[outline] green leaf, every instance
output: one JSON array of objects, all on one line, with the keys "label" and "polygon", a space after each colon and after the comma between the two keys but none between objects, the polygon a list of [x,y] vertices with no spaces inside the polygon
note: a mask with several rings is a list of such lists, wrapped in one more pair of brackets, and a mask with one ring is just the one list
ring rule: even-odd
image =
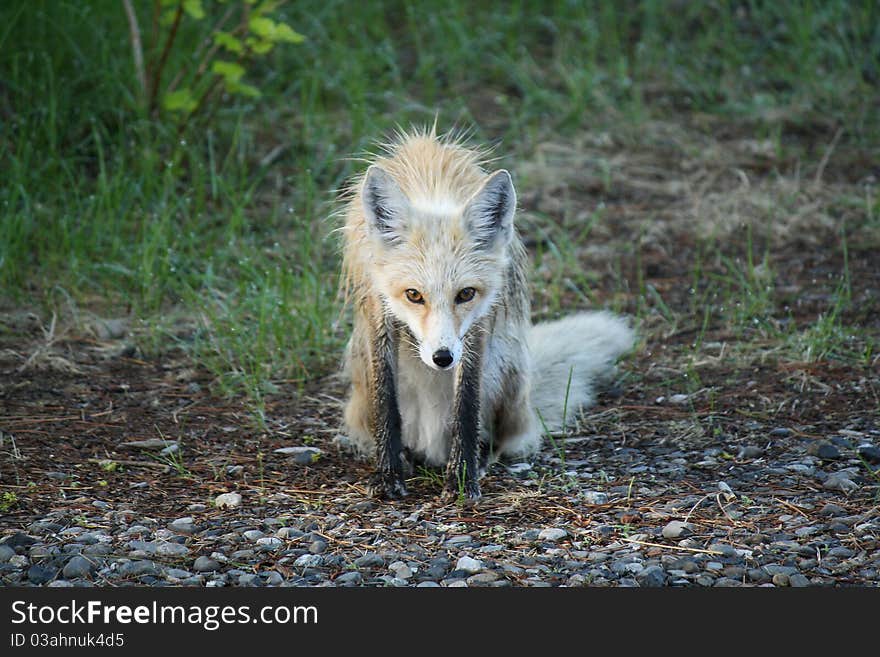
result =
[{"label": "green leaf", "polygon": [[273,40],[276,28],[276,23],[272,19],[260,16],[255,16],[250,18],[249,25],[251,31],[258,36],[268,40]]},{"label": "green leaf", "polygon": [[245,70],[242,66],[236,63],[220,60],[213,62],[211,68],[212,72],[223,77],[227,85],[238,82],[244,74]]},{"label": "green leaf", "polygon": [[166,94],[163,98],[163,107],[168,111],[189,113],[196,109],[198,103],[193,96],[191,90],[187,88],[185,88]]},{"label": "green leaf", "polygon": [[213,38],[215,43],[227,50],[236,54],[242,54],[244,47],[240,39],[227,32],[221,31],[217,31]]},{"label": "green leaf", "polygon": [[277,23],[275,31],[275,40],[278,41],[298,44],[304,41],[306,37],[292,29],[290,26],[284,23]]},{"label": "green leaf", "polygon": [[267,40],[257,39],[253,37],[249,37],[246,41],[249,48],[256,54],[260,55],[268,53],[274,46],[273,41]]},{"label": "green leaf", "polygon": [[245,83],[237,82],[233,82],[228,84],[227,82],[226,89],[231,93],[253,98],[259,98],[261,94],[260,90],[256,87]]},{"label": "green leaf", "polygon": [[183,8],[186,14],[195,19],[200,20],[205,17],[205,12],[202,5],[201,0],[183,0]]}]

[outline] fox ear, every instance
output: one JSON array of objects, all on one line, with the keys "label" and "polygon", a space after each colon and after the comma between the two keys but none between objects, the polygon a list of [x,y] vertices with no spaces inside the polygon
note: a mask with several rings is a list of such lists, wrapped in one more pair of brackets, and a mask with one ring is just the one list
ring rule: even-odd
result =
[{"label": "fox ear", "polygon": [[407,215],[410,210],[410,203],[406,196],[391,176],[383,169],[376,165],[371,165],[366,172],[361,193],[362,201],[369,231],[389,244],[395,244],[402,240]]},{"label": "fox ear", "polygon": [[468,202],[464,210],[464,218],[474,238],[480,246],[488,247],[493,244],[500,238],[506,242],[512,234],[513,226],[513,218],[516,206],[516,195],[509,171],[503,170],[494,172]]}]

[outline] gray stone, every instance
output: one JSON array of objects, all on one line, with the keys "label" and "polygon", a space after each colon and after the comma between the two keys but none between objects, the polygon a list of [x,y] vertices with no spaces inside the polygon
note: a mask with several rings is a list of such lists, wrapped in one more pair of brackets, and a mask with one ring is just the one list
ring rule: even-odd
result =
[{"label": "gray stone", "polygon": [[282,547],[284,543],[281,539],[274,537],[263,537],[256,540],[256,544],[267,550],[276,550]]},{"label": "gray stone", "polygon": [[789,585],[792,587],[804,587],[811,586],[810,580],[804,575],[800,573],[796,573],[789,576]]},{"label": "gray stone", "polygon": [[307,465],[315,463],[320,457],[323,452],[318,448],[306,446],[293,446],[274,450],[274,453],[292,456],[295,463],[302,465]]},{"label": "gray stone", "polygon": [[554,542],[558,541],[568,536],[568,532],[566,530],[559,528],[547,528],[538,533],[538,539],[543,541]]},{"label": "gray stone", "polygon": [[177,568],[170,568],[165,572],[166,577],[175,579],[176,580],[182,580],[187,578],[192,577],[192,573],[186,570]]},{"label": "gray stone", "polygon": [[763,566],[763,568],[767,573],[771,575],[782,574],[789,576],[798,572],[798,568],[790,566],[785,566],[778,564],[768,564]]},{"label": "gray stone", "polygon": [[844,558],[844,559],[852,557],[855,553],[853,550],[844,546],[837,546],[827,551],[827,556],[831,557],[840,558]]},{"label": "gray stone", "polygon": [[264,585],[259,575],[251,573],[246,573],[240,575],[238,579],[238,585],[241,587],[258,587]]},{"label": "gray stone", "polygon": [[145,440],[133,441],[121,443],[116,447],[123,449],[139,449],[156,450],[163,449],[172,444],[177,444],[176,441],[168,441],[161,439],[147,439]]},{"label": "gray stone", "polygon": [[27,578],[33,585],[41,585],[46,583],[55,578],[58,573],[58,569],[46,565],[38,564],[34,564],[27,570]]},{"label": "gray stone", "polygon": [[641,587],[661,587],[665,585],[667,578],[667,576],[663,569],[656,565],[645,568],[636,574],[636,579]]},{"label": "gray stone", "polygon": [[160,575],[160,569],[155,562],[148,560],[139,560],[122,564],[116,572],[123,577],[154,576]]},{"label": "gray stone", "polygon": [[684,521],[673,520],[666,525],[662,531],[663,538],[672,539],[685,538],[691,534],[692,524],[683,522]]},{"label": "gray stone", "polygon": [[775,573],[772,578],[772,582],[775,586],[780,587],[784,587],[789,586],[789,575],[782,573]]},{"label": "gray stone", "polygon": [[196,572],[209,572],[218,570],[221,566],[217,561],[206,556],[200,556],[194,561],[193,568]]},{"label": "gray stone", "polygon": [[192,534],[196,532],[196,526],[192,517],[182,517],[184,518],[179,518],[169,523],[168,528],[176,532],[184,534]]},{"label": "gray stone", "polygon": [[229,493],[224,493],[216,496],[214,502],[216,507],[221,508],[235,508],[241,505],[242,501],[242,497],[239,493],[231,492]]},{"label": "gray stone", "polygon": [[293,540],[301,537],[305,535],[304,531],[291,527],[280,527],[276,532],[276,536],[284,540]]},{"label": "gray stone", "polygon": [[596,491],[582,491],[579,496],[585,504],[602,505],[608,503],[609,497],[607,493]]},{"label": "gray stone", "polygon": [[830,442],[822,441],[817,441],[811,443],[807,448],[806,453],[824,460],[836,460],[841,458],[841,454],[838,448]]},{"label": "gray stone", "polygon": [[164,556],[177,557],[187,556],[191,550],[184,545],[177,543],[164,541],[159,543],[156,548],[156,554]]},{"label": "gray stone", "polygon": [[363,584],[363,577],[359,571],[351,571],[338,576],[334,581],[340,586],[357,586]]},{"label": "gray stone", "polygon": [[739,459],[754,459],[759,458],[764,454],[764,449],[758,446],[752,445],[743,446],[739,451],[738,456]]},{"label": "gray stone", "polygon": [[859,446],[858,451],[859,456],[860,456],[868,462],[873,464],[880,463],[880,448],[867,444]]},{"label": "gray stone", "polygon": [[355,559],[354,564],[359,568],[373,568],[385,566],[385,560],[380,555],[373,553],[367,553]]},{"label": "gray stone", "polygon": [[848,493],[858,489],[859,486],[849,478],[845,472],[843,473],[834,473],[828,476],[823,483],[823,488],[830,490],[834,490]]},{"label": "gray stone", "polygon": [[243,532],[242,536],[246,539],[250,541],[254,541],[265,536],[264,532],[254,529]]},{"label": "gray stone", "polygon": [[480,560],[474,559],[468,556],[463,556],[456,562],[456,569],[471,574],[477,573],[483,569],[483,564]]},{"label": "gray stone", "polygon": [[329,544],[325,541],[319,539],[312,542],[309,546],[309,551],[313,554],[321,554],[325,552]]},{"label": "gray stone", "polygon": [[284,581],[284,577],[278,572],[273,570],[266,573],[266,584],[269,586],[280,586]]},{"label": "gray stone", "polygon": [[10,558],[16,554],[15,550],[11,547],[5,544],[0,544],[0,563],[4,563],[8,562]]},{"label": "gray stone", "polygon": [[439,588],[440,584],[435,581],[426,580],[421,582],[417,586],[417,588]]},{"label": "gray stone", "polygon": [[84,557],[78,555],[71,558],[64,567],[63,572],[63,576],[69,579],[73,579],[91,576],[97,566],[91,561]]},{"label": "gray stone", "polygon": [[400,579],[407,580],[413,576],[413,571],[404,561],[396,561],[389,565],[389,569],[394,575],[396,577]]},{"label": "gray stone", "polygon": [[301,568],[314,568],[322,566],[325,559],[320,555],[308,554],[304,554],[295,559],[294,566]]}]

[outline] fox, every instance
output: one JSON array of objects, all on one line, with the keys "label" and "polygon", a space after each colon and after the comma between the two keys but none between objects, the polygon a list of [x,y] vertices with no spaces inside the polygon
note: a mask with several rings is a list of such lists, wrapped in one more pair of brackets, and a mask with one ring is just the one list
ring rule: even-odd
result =
[{"label": "fox", "polygon": [[565,409],[587,408],[594,400],[597,385],[613,376],[617,359],[632,347],[635,335],[626,318],[604,311],[584,311],[554,321],[532,325],[526,249],[514,223],[517,197],[511,174],[504,168],[488,173],[488,149],[470,146],[460,134],[438,136],[435,126],[398,131],[343,194],[341,292],[352,310],[353,328],[345,350],[343,369],[350,385],[344,411],[343,440],[376,463],[367,488],[370,496],[392,500],[407,495],[406,478],[416,462],[444,470],[444,497],[475,502],[481,498],[480,479],[493,461],[529,458],[539,450],[543,433],[563,430]]}]

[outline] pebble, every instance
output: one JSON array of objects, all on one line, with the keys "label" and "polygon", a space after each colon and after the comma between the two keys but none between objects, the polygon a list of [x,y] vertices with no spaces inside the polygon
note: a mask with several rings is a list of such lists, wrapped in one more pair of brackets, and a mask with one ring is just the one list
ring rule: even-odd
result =
[{"label": "pebble", "polygon": [[173,531],[185,534],[192,534],[196,532],[196,526],[192,517],[182,517],[184,518],[179,518],[169,523],[168,527]]},{"label": "pebble", "polygon": [[653,565],[645,568],[636,574],[636,580],[641,587],[661,587],[665,585],[667,578],[666,572],[658,566]]},{"label": "pebble", "polygon": [[134,577],[150,575],[151,576],[158,576],[160,573],[160,569],[154,561],[150,560],[138,560],[124,563],[117,568],[117,573],[123,577]]},{"label": "pebble", "polygon": [[354,564],[359,568],[373,568],[385,566],[385,560],[380,555],[373,553],[368,553],[354,559]]},{"label": "pebble", "polygon": [[0,563],[4,563],[8,562],[10,558],[16,554],[15,550],[11,547],[5,544],[0,544]]},{"label": "pebble", "polygon": [[810,444],[806,450],[808,454],[815,456],[823,460],[836,460],[841,458],[841,454],[838,448],[830,442],[822,441],[818,441]]},{"label": "pebble", "polygon": [[833,473],[826,478],[823,483],[823,488],[830,490],[840,491],[846,493],[852,492],[860,487],[854,482],[844,473]]},{"label": "pebble", "polygon": [[427,587],[435,588],[439,588],[440,584],[435,581],[425,580],[416,585],[419,588],[429,588]]},{"label": "pebble", "polygon": [[858,447],[858,454],[867,461],[872,464],[880,463],[880,448],[870,445],[862,445]]},{"label": "pebble", "polygon": [[235,508],[241,505],[242,501],[242,496],[234,492],[229,493],[224,493],[217,496],[214,501],[215,505],[219,508]]},{"label": "pebble", "polygon": [[801,573],[797,573],[789,576],[789,585],[792,587],[804,587],[811,586],[812,583],[810,581],[806,576]]},{"label": "pebble", "polygon": [[405,563],[401,561],[396,561],[389,565],[389,570],[391,570],[395,577],[404,580],[410,579],[413,575],[412,569]]},{"label": "pebble", "polygon": [[754,459],[759,458],[764,454],[764,449],[758,446],[748,445],[743,447],[739,450],[738,457],[740,459]]},{"label": "pebble", "polygon": [[294,446],[276,449],[273,453],[292,456],[295,463],[302,465],[309,465],[314,463],[319,460],[323,452],[318,448],[306,446]]},{"label": "pebble", "polygon": [[324,562],[322,555],[307,554],[303,554],[295,560],[294,565],[299,568],[315,568],[320,567]]},{"label": "pebble", "polygon": [[483,565],[482,561],[466,556],[462,556],[456,563],[456,569],[470,574],[476,573],[483,569]]},{"label": "pebble", "polygon": [[363,582],[363,577],[361,573],[357,571],[351,571],[338,576],[334,581],[341,586],[360,586]]},{"label": "pebble", "polygon": [[282,547],[284,543],[281,539],[274,537],[262,537],[256,540],[256,544],[261,547],[268,550],[276,550]]},{"label": "pebble", "polygon": [[673,520],[664,527],[662,531],[662,537],[669,539],[673,539],[684,538],[692,534],[692,524],[683,522],[684,521]]},{"label": "pebble", "polygon": [[566,530],[559,528],[546,528],[538,533],[538,539],[543,541],[554,542],[558,541],[568,536],[568,532]]},{"label": "pebble", "polygon": [[58,573],[58,569],[40,564],[34,564],[27,570],[27,578],[33,585],[41,585],[46,583],[53,579]]},{"label": "pebble", "polygon": [[193,570],[197,572],[206,572],[215,571],[220,569],[220,563],[209,557],[205,556],[200,556],[193,562]]},{"label": "pebble", "polygon": [[784,587],[789,586],[789,575],[782,573],[777,573],[772,576],[772,582],[775,586],[780,587]]},{"label": "pebble", "polygon": [[178,543],[163,541],[156,546],[155,553],[162,556],[180,557],[189,555],[190,550],[185,545]]},{"label": "pebble", "polygon": [[69,579],[73,579],[91,576],[96,567],[95,563],[84,557],[78,555],[71,558],[64,567],[62,572],[64,577]]}]

